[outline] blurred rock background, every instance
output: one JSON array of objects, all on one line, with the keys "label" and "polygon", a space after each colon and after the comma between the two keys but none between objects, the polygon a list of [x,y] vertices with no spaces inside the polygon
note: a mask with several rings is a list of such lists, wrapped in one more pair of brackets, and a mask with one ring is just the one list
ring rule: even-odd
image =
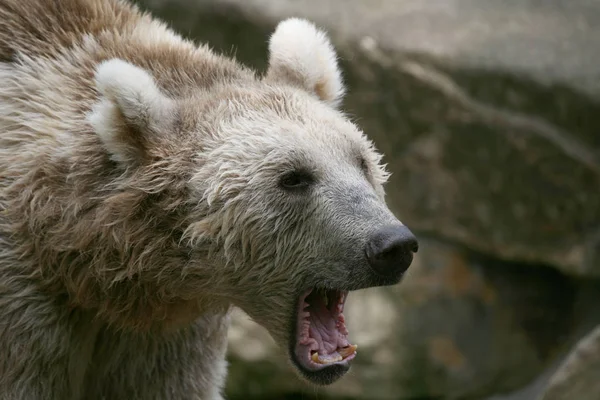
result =
[{"label": "blurred rock background", "polygon": [[230,335],[230,372],[227,393],[229,399],[379,399],[600,400],[600,16],[600,1],[590,0],[138,0],[139,5],[170,23],[179,32],[262,71],[266,66],[268,37],[279,20],[293,15],[309,18],[329,32],[338,50],[349,90],[344,107],[381,149],[393,175],[387,187],[388,200],[395,213],[420,237],[421,249],[403,285],[360,292],[350,295],[346,315],[353,341],[360,344],[359,355],[346,378],[326,389],[308,386],[297,379],[285,357],[263,330],[238,311]]}]

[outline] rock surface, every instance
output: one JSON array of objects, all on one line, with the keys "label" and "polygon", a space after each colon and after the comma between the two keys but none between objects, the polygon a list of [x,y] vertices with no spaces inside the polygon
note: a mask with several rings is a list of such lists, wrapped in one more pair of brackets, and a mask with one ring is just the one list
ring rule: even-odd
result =
[{"label": "rock surface", "polygon": [[597,400],[600,396],[600,326],[594,330],[578,344],[551,380],[550,384],[540,400]]}]

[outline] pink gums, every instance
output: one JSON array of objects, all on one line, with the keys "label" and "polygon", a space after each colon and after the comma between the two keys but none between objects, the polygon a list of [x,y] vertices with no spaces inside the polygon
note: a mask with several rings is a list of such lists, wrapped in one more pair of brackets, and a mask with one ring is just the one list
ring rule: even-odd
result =
[{"label": "pink gums", "polygon": [[[328,364],[315,363],[311,358],[312,353],[317,352],[323,359],[334,358],[339,355],[338,350],[350,346],[343,311],[347,292],[327,291],[328,303],[326,306],[322,293],[315,290],[311,290],[301,297],[298,306],[297,336],[296,353],[298,359],[303,365],[312,369],[321,368]],[[346,362],[354,358],[354,352],[338,362]]]}]

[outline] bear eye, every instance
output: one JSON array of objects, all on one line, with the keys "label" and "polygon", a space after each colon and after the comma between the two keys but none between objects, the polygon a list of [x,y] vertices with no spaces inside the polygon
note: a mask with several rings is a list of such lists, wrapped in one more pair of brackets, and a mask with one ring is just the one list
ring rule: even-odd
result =
[{"label": "bear eye", "polygon": [[310,186],[314,182],[314,178],[309,172],[296,170],[287,173],[282,176],[280,180],[280,186],[287,190],[297,190],[304,189]]}]

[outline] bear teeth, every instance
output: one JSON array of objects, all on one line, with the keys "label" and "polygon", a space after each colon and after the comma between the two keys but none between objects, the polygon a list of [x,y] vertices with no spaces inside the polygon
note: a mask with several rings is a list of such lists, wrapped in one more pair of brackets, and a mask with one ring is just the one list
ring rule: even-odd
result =
[{"label": "bear teeth", "polygon": [[316,352],[314,352],[311,356],[312,361],[318,364],[322,364],[323,365],[335,363],[341,361],[351,355],[354,354],[358,346],[356,345],[350,345],[343,348],[339,348],[336,352],[329,354],[325,355],[321,355]]},{"label": "bear teeth", "polygon": [[338,352],[343,358],[345,358],[355,353],[358,346],[356,345],[349,345],[349,346],[339,349]]},{"label": "bear teeth", "polygon": [[337,352],[331,354],[325,355],[319,355],[316,351],[311,357],[313,362],[320,364],[329,364],[341,361],[343,360],[343,357]]}]

